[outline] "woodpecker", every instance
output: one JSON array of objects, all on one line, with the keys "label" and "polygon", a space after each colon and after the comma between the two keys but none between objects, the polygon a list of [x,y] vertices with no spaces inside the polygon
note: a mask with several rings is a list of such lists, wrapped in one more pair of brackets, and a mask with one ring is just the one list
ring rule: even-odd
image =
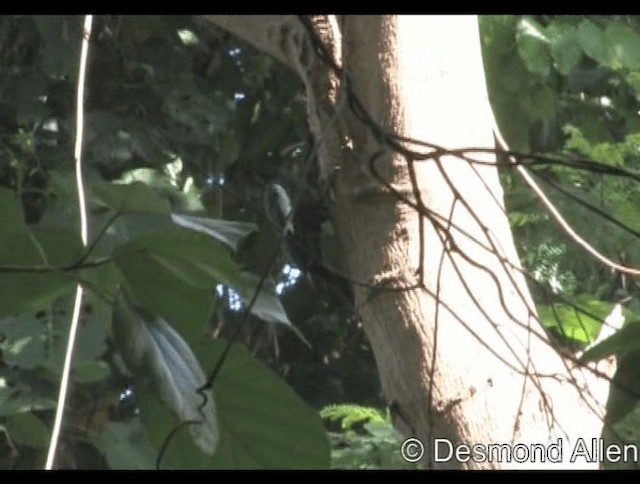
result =
[{"label": "woodpecker", "polygon": [[294,191],[292,180],[288,180],[281,176],[277,181],[269,183],[266,187],[264,199],[266,215],[282,239],[282,246],[285,257],[289,263],[303,270],[307,269],[312,255],[311,241],[307,240],[309,228],[295,220],[297,207],[294,211],[293,195]]},{"label": "woodpecker", "polygon": [[291,198],[286,189],[279,182],[274,182],[267,185],[265,192],[265,210],[268,217],[275,227],[282,231],[285,236],[294,235],[293,216],[293,208]]},{"label": "woodpecker", "polygon": [[321,225],[328,215],[323,207],[311,192],[296,192],[297,187],[293,180],[286,176],[279,176],[277,180],[266,185],[264,197],[265,211],[269,220],[282,237],[282,248],[287,261],[292,265],[306,272],[314,274],[332,285],[349,286],[345,278],[333,270],[323,265],[320,244]]}]

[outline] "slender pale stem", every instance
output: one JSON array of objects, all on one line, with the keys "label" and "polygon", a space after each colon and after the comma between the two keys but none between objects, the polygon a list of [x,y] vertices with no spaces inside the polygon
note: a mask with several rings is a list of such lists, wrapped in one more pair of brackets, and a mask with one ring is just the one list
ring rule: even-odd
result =
[{"label": "slender pale stem", "polygon": [[[81,237],[85,247],[88,243],[88,226],[85,191],[82,173],[82,150],[84,123],[84,93],[88,52],[93,16],[85,15],[78,76],[76,124],[76,134],[74,154],[75,162],[75,173],[77,186],[81,231]],[[65,358],[60,384],[59,393],[53,429],[46,462],[45,469],[49,470],[53,468],[62,425],[67,394],[74,346],[80,317],[83,294],[83,287],[78,284],[76,293]]]}]

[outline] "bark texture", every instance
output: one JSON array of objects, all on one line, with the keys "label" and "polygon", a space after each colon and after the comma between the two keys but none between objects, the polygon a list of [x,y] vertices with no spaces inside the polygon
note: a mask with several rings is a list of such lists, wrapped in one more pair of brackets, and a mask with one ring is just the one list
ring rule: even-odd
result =
[{"label": "bark texture", "polygon": [[[569,462],[576,438],[599,438],[608,382],[564,360],[550,347],[538,322],[518,260],[504,207],[496,166],[472,165],[452,155],[414,163],[414,177],[405,158],[384,145],[350,112],[345,101],[345,79],[335,75],[316,55],[298,18],[286,17],[207,17],[208,20],[253,43],[258,48],[278,58],[300,74],[307,89],[310,126],[319,145],[323,175],[333,180],[336,197],[332,212],[349,276],[370,286],[355,285],[356,304],[375,355],[384,393],[395,415],[394,423],[405,435],[419,438],[425,447],[424,463],[432,468],[597,467],[597,463],[579,459]],[[372,118],[383,130],[453,149],[463,147],[493,147],[493,119],[486,92],[476,17],[465,16],[441,17],[348,16],[317,29],[332,45],[334,61],[345,68],[352,89]],[[518,462],[480,462],[476,459],[433,462],[435,438],[446,439],[455,444],[551,444],[562,438],[563,464],[531,458]],[[406,205],[372,176],[369,162],[375,153],[377,170],[395,190],[416,204],[419,197],[426,207],[421,223],[415,209]],[[404,142],[402,146],[427,153],[429,149]],[[419,271],[423,274],[423,287],[403,290],[420,282]]]}]

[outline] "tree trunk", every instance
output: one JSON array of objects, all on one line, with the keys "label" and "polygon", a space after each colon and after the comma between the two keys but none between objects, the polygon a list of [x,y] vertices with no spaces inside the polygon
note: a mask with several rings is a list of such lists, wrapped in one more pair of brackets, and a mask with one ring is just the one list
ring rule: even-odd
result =
[{"label": "tree trunk", "polygon": [[[332,213],[349,277],[364,283],[355,286],[356,306],[375,355],[384,393],[394,414],[394,423],[405,435],[419,439],[425,447],[423,462],[429,468],[598,467],[580,456],[573,463],[569,462],[578,438],[599,438],[608,385],[583,368],[574,369],[550,346],[540,326],[519,263],[503,204],[503,195],[494,164],[474,165],[451,155],[413,163],[413,170],[397,151],[383,145],[349,108],[344,81],[318,58],[299,19],[285,16],[252,18],[206,17],[283,61],[299,73],[307,89],[310,125],[320,148],[321,172],[334,181],[335,197]],[[324,42],[330,42],[329,55],[346,70],[351,88],[373,120],[382,130],[448,148],[493,147],[493,118],[487,98],[476,17],[345,16],[340,25],[323,17],[314,20],[314,29]],[[516,447],[509,463],[506,454],[460,456],[447,459],[449,444],[502,444],[557,444],[555,448]],[[396,194],[380,183],[371,173],[370,162],[374,155],[377,169]],[[422,223],[416,209],[399,200],[397,193],[415,204],[424,204]],[[404,142],[403,147],[427,153],[428,148]],[[555,462],[557,446],[562,448],[562,464]]]}]

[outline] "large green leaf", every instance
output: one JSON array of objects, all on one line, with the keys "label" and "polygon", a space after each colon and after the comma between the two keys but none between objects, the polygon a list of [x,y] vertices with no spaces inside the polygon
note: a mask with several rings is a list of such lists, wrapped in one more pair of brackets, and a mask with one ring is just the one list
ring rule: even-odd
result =
[{"label": "large green leaf", "polygon": [[[278,323],[291,326],[291,322],[288,317],[286,312],[275,292],[275,286],[269,281],[264,283],[260,292],[251,310],[252,314],[267,322]],[[237,288],[247,305],[253,297],[259,283],[259,277],[254,274],[246,273],[242,273],[242,284]]]},{"label": "large green leaf", "polygon": [[[215,382],[216,398],[220,429],[220,444],[214,456],[208,457],[201,453],[185,438],[186,432],[179,431],[169,446],[163,462],[163,468],[268,469],[322,469],[330,467],[330,451],[327,435],[319,415],[299,398],[292,389],[270,370],[250,356],[246,349],[235,345],[228,355]],[[158,447],[176,424],[168,419],[168,412],[147,395],[142,405],[141,416],[146,423],[152,442]],[[224,349],[227,342],[219,340],[201,342],[197,354],[206,354],[210,366],[214,365]]]},{"label": "large green leaf", "polygon": [[576,26],[563,23],[554,22],[548,28],[548,33],[550,40],[551,53],[554,60],[554,64],[560,73],[564,75],[568,75],[581,58],[583,53],[582,49],[576,38]]},{"label": "large green leaf", "polygon": [[[244,468],[243,462],[253,462],[255,466],[263,468],[324,468],[329,466],[329,446],[325,430],[319,415],[302,401],[289,386],[266,367],[250,356],[246,349],[237,346],[229,355],[216,383],[221,418],[226,423],[221,429],[221,442],[225,443],[214,457],[213,466],[224,468]],[[219,356],[226,342],[217,341],[211,350],[212,354]]]},{"label": "large green leaf", "polygon": [[129,273],[123,260],[129,261],[133,258],[138,257],[145,258],[152,268],[167,273],[176,278],[182,283],[198,288],[212,288],[216,282],[232,285],[238,281],[239,270],[226,248],[209,237],[197,232],[180,228],[171,228],[153,233],[144,235],[118,248],[114,253],[114,258],[117,266],[125,273]]},{"label": "large green leaf", "polygon": [[46,15],[48,16],[35,16],[34,21],[43,40],[42,49],[40,53],[40,67],[49,75],[58,78],[70,78],[76,73],[80,43],[76,40],[81,34],[82,17],[77,16]]},{"label": "large green leaf", "polygon": [[[4,337],[0,346],[4,362],[21,369],[47,368],[57,375],[61,370],[65,353],[73,300],[69,297],[58,301],[44,310],[33,313],[24,313],[17,316],[0,319],[0,333]],[[92,374],[95,382],[99,371],[104,374],[104,368],[101,370],[96,367],[105,364],[98,359],[107,351],[107,333],[104,322],[92,315],[85,315],[78,333],[73,363],[74,370],[80,370],[80,379],[90,379]]]},{"label": "large green leaf", "polygon": [[[63,229],[51,227],[37,227],[32,230],[24,224],[20,205],[8,190],[0,190],[0,227],[5,227],[0,232],[0,267],[27,269],[23,272],[13,272],[5,270],[0,278],[0,316],[40,309],[75,286],[71,275],[60,272],[54,272],[53,268],[69,265],[79,259],[83,249],[78,234]],[[29,272],[29,268],[34,268],[33,272]]]},{"label": "large green leaf", "polygon": [[9,364],[25,369],[31,369],[39,367],[45,361],[46,355],[46,346],[48,341],[45,323],[42,319],[37,318],[30,314],[25,314],[15,317],[3,318],[0,322],[0,333],[4,337],[1,345],[3,361]]},{"label": "large green leaf", "polygon": [[13,191],[0,187],[0,233],[12,230],[16,230],[17,227],[25,227],[22,206],[19,199]]},{"label": "large green leaf", "polygon": [[180,279],[174,276],[152,258],[140,256],[118,258],[123,274],[124,284],[138,302],[150,311],[158,314],[182,328],[186,324],[204,329],[213,309],[213,298],[211,289],[196,288],[191,285],[186,284]]},{"label": "large green leaf", "polygon": [[145,429],[141,424],[140,420],[136,418],[128,422],[111,422],[107,423],[102,433],[98,442],[99,447],[105,456],[111,469],[144,470],[155,469],[155,453],[149,442]]},{"label": "large green leaf", "polygon": [[83,361],[74,365],[74,372],[73,374],[75,382],[81,384],[90,383],[94,383],[106,380],[111,374],[111,369],[108,363],[104,361]]},{"label": "large green leaf", "polygon": [[633,442],[635,446],[640,445],[640,404],[637,404],[632,411],[628,413],[625,417],[621,419],[614,424],[614,429],[618,432],[621,437],[629,442]]},{"label": "large green leaf", "polygon": [[[623,418],[611,420],[607,414],[607,421],[614,424],[610,427],[606,425],[603,431],[602,438],[605,439],[605,446],[611,443],[617,443],[622,449],[626,448],[637,449],[640,444],[640,406],[637,400],[628,402],[628,407]],[[624,458],[625,453],[622,453],[622,459],[603,459],[602,466],[603,470],[638,470],[640,467],[640,462],[632,457],[630,458]],[[615,378],[612,387],[617,383]]]},{"label": "large green leaf", "polygon": [[114,252],[114,262],[123,275],[124,283],[138,302],[149,310],[166,318],[176,324],[182,324],[186,321],[196,321],[203,325],[207,322],[213,306],[213,288],[218,282],[233,286],[237,285],[240,270],[224,246],[204,234],[181,228],[175,227],[144,235],[117,248]]},{"label": "large green leaf", "polygon": [[113,214],[104,212],[106,213],[94,213],[92,219],[93,234],[96,234],[107,222],[112,221],[111,225],[98,242],[95,250],[96,254],[104,255],[111,254],[118,247],[140,236],[157,232],[156,231],[174,227],[169,214],[162,215],[147,213],[128,213],[121,216],[114,220],[112,218]]},{"label": "large green leaf", "polygon": [[[638,406],[640,395],[637,390],[640,379],[640,352],[632,351],[625,356],[616,358],[617,362],[617,369],[610,386],[609,396],[607,402],[607,422],[613,425],[615,431],[619,432],[618,436],[630,441],[638,441],[638,431],[640,427],[637,426]],[[602,435],[611,434],[610,428],[606,425]]]},{"label": "large green leaf", "polygon": [[174,222],[179,225],[187,228],[207,234],[219,241],[227,245],[234,250],[238,250],[239,244],[251,233],[257,230],[257,225],[250,223],[232,221],[220,219],[213,219],[201,217],[178,214],[172,214],[171,217]]},{"label": "large green leaf", "polygon": [[14,414],[8,417],[7,429],[12,439],[17,443],[40,449],[46,449],[49,443],[50,430],[44,422],[37,416],[31,413],[24,412]]},{"label": "large green leaf", "polygon": [[608,64],[611,68],[616,69],[622,67],[630,69],[638,69],[640,66],[640,35],[628,26],[612,23],[607,26],[603,38],[605,44],[608,60]]},{"label": "large green leaf", "polygon": [[160,215],[165,215],[169,213],[169,207],[167,202],[154,193],[152,189],[142,182],[137,181],[127,184],[120,184],[108,183],[96,184],[93,188],[93,201],[108,207],[119,213],[148,213]]},{"label": "large green leaf", "polygon": [[[529,149],[529,130],[535,120],[553,115],[553,93],[543,80],[547,76],[551,63],[547,38],[539,26],[529,18],[518,20],[516,16],[501,15],[499,16],[481,16],[479,22],[481,27],[483,55],[488,92],[497,123],[509,147],[515,150],[524,151]],[[543,52],[539,58],[537,51]]]},{"label": "large green leaf", "polygon": [[239,155],[240,149],[238,142],[238,138],[235,132],[228,130],[230,131],[225,131],[219,134],[218,139],[218,147],[219,155],[216,161],[216,166],[219,171],[222,172],[234,162],[235,162]]},{"label": "large green leaf", "polygon": [[202,423],[190,425],[190,433],[201,450],[209,454],[214,453],[218,443],[218,423],[212,391],[203,392],[207,397],[206,405],[200,408],[204,398],[197,391],[205,382],[206,378],[194,354],[179,334],[161,318],[151,316],[140,308],[132,310],[121,295],[114,308],[113,336],[117,346],[131,370],[140,378],[148,380],[159,398],[169,406],[181,421],[198,421]]},{"label": "large green leaf", "polygon": [[523,17],[518,24],[516,35],[517,47],[521,58],[530,72],[542,77],[546,78],[550,72],[551,62],[551,56],[549,50],[549,40],[544,28],[537,22],[529,17]]},{"label": "large green leaf", "polygon": [[39,395],[34,392],[9,389],[5,387],[0,387],[0,416],[4,417],[18,413],[25,412],[29,412],[41,410],[48,410],[55,409],[57,402],[53,399]]},{"label": "large green leaf", "polygon": [[585,19],[579,25],[576,32],[578,41],[584,51],[588,56],[601,63],[607,63],[607,58],[606,47],[603,36],[602,30],[589,19]]}]

